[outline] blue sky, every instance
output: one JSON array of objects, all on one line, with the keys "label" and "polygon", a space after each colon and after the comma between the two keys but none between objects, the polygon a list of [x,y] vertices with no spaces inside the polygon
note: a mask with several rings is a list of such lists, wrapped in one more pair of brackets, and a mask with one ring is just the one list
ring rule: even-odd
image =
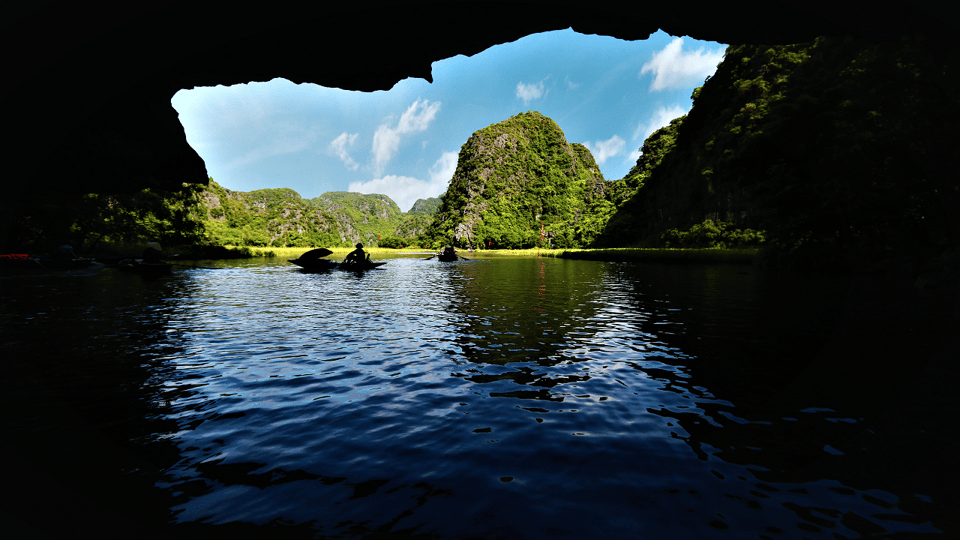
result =
[{"label": "blue sky", "polygon": [[445,190],[455,170],[458,151],[473,132],[523,111],[538,111],[557,122],[569,142],[579,142],[589,147],[607,180],[623,178],[635,162],[645,137],[691,108],[690,93],[715,71],[727,45],[656,33],[646,40],[630,42],[602,36],[578,34],[569,29],[530,35],[509,44],[497,45],[471,57],[459,56],[432,63],[433,83],[413,78],[400,81],[390,91],[354,92],[308,84],[297,85],[280,78],[268,82],[180,90],[172,99],[190,144],[206,162],[208,175],[225,188],[237,191],[287,187],[310,199],[332,190],[387,194],[406,212],[418,198],[437,197]]}]

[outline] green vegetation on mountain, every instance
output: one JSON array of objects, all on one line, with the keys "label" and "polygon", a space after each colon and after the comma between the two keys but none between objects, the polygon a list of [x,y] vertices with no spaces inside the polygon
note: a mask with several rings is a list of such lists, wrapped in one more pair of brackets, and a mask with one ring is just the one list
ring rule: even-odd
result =
[{"label": "green vegetation on mountain", "polygon": [[203,225],[197,218],[198,195],[204,187],[186,183],[179,192],[148,189],[132,193],[110,194],[91,194],[52,192],[37,192],[27,197],[16,199],[17,204],[5,205],[2,245],[7,249],[41,252],[52,250],[63,244],[72,244],[81,254],[110,245],[126,245],[141,246],[150,241],[156,241],[168,245],[186,245],[204,242]]},{"label": "green vegetation on mountain", "polygon": [[589,150],[579,144],[569,144],[556,122],[536,112],[519,114],[475,132],[461,148],[456,171],[447,190],[441,197],[440,207],[423,236],[428,243],[438,244],[449,242],[495,248],[528,248],[542,244],[552,247],[578,247],[592,241],[615,208],[606,193],[607,185]]},{"label": "green vegetation on mountain", "polygon": [[739,229],[726,222],[718,222],[708,219],[702,223],[692,226],[689,230],[683,231],[671,229],[661,234],[660,240],[665,248],[692,248],[696,249],[711,248],[748,248],[761,246],[765,242],[764,232],[747,229]]},{"label": "green vegetation on mountain", "polygon": [[306,200],[291,189],[267,189],[250,192],[238,192],[226,190],[210,179],[210,184],[201,196],[206,212],[203,221],[210,242],[219,245],[233,244],[237,245],[282,247],[349,246],[359,241],[376,245],[378,237],[392,235],[404,217],[395,202],[385,195],[367,195],[345,192],[330,192],[313,199]]},{"label": "green vegetation on mountain", "polygon": [[339,243],[340,239],[330,225],[332,219],[315,211],[292,189],[266,189],[249,192],[236,192],[225,189],[211,179],[201,198],[207,216],[202,216],[207,236],[211,243],[219,245],[272,246],[299,246],[324,245],[334,242]]},{"label": "green vegetation on mountain", "polygon": [[418,199],[407,213],[408,216],[434,216],[439,209],[441,203],[440,199],[431,197],[426,199]]},{"label": "green vegetation on mountain", "polygon": [[348,235],[351,239],[347,242],[352,244],[361,239],[368,243],[376,243],[376,239],[383,236],[392,235],[403,219],[403,215],[396,203],[386,195],[376,194],[363,194],[339,191],[341,192],[329,192],[308,201],[326,213],[337,217],[342,229],[357,231]]},{"label": "green vegetation on mountain", "polygon": [[[960,241],[958,176],[951,170],[959,155],[952,134],[960,118],[959,91],[960,59],[955,51],[945,58],[913,39],[873,44],[845,36],[786,46],[730,46],[715,75],[694,92],[694,106],[686,117],[655,133],[645,143],[635,195],[620,206],[601,237],[601,244],[655,246],[678,242],[682,232],[707,221],[729,223],[731,227],[765,231],[767,256],[805,266],[828,265],[901,264],[956,248]],[[650,143],[668,138],[673,139],[653,149]]]},{"label": "green vegetation on mountain", "polygon": [[611,213],[604,224],[602,232],[595,240],[593,247],[615,247],[630,246],[637,242],[640,234],[639,222],[635,207],[638,201],[634,196],[645,184],[654,170],[675,147],[678,128],[686,118],[686,114],[673,120],[667,125],[652,133],[644,142],[637,162],[624,178],[615,182],[610,197],[617,210]]},{"label": "green vegetation on mountain", "polygon": [[407,246],[413,243],[423,235],[433,220],[433,215],[414,215],[406,219],[399,225],[394,233],[397,237],[407,239]]},{"label": "green vegetation on mountain", "polygon": [[407,217],[391,199],[384,195],[331,192],[307,201],[291,189],[265,189],[248,192],[230,191],[210,179],[208,186],[185,184],[181,192],[168,192],[149,189],[130,194],[82,194],[56,193],[39,195],[7,213],[8,221],[16,225],[4,229],[4,244],[18,249],[46,251],[66,243],[74,245],[79,252],[89,253],[93,250],[135,252],[148,242],[158,241],[165,246],[177,246],[180,251],[223,255],[214,247],[229,245],[261,247],[351,247],[358,241],[377,246],[379,238],[396,238],[405,245],[412,245],[431,217],[424,214]]}]

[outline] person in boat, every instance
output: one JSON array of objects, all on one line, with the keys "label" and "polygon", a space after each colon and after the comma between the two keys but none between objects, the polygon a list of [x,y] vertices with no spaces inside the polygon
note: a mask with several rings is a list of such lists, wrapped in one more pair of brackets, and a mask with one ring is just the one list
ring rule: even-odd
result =
[{"label": "person in boat", "polygon": [[73,247],[69,244],[65,244],[60,246],[54,256],[57,259],[77,259],[79,258],[74,251]]},{"label": "person in boat", "polygon": [[356,249],[348,254],[343,263],[350,264],[361,264],[366,262],[369,256],[364,252],[362,243],[358,243],[355,245]]},{"label": "person in boat", "polygon": [[142,260],[143,264],[153,264],[160,263],[161,252],[162,248],[158,242],[149,242],[143,253]]},{"label": "person in boat", "polygon": [[442,255],[446,257],[456,257],[457,252],[455,248],[449,245],[446,245],[443,250]]}]

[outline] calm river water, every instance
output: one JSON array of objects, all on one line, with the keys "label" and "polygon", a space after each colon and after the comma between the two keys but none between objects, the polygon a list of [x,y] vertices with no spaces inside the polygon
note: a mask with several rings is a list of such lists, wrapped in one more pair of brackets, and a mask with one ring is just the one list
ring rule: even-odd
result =
[{"label": "calm river water", "polygon": [[4,375],[4,459],[7,527],[60,538],[89,531],[211,537],[583,539],[943,537],[960,531],[956,428],[956,294],[914,291],[908,284],[766,273],[748,266],[696,266],[505,258],[443,263],[410,257],[364,273],[307,274],[282,260],[218,262],[222,269],[179,269],[169,276],[147,278],[107,268],[40,274],[0,274],[0,327]]}]

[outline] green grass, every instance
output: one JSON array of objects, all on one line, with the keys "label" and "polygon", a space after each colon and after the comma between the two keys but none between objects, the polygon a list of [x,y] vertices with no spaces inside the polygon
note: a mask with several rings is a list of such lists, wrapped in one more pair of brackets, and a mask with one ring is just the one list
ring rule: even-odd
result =
[{"label": "green grass", "polygon": [[[271,247],[266,249],[272,252],[274,257],[289,259],[295,259],[305,252],[318,248],[310,247]],[[430,252],[430,250],[419,248],[404,248],[400,249],[380,248],[375,246],[371,247],[364,246],[364,251],[373,257],[377,255]],[[351,247],[327,247],[333,253],[327,257],[334,259],[344,257],[356,248]],[[249,248],[252,250],[265,248]]]},{"label": "green grass", "polygon": [[532,248],[530,249],[516,249],[512,250],[508,249],[499,250],[493,249],[488,249],[476,250],[472,253],[465,250],[459,250],[457,254],[467,258],[486,257],[535,257],[539,256],[548,257],[556,257],[565,250],[559,249],[542,249]]},{"label": "green grass", "polygon": [[[548,257],[585,260],[642,262],[716,263],[753,264],[757,257],[759,249],[676,249],[632,248],[596,249],[542,249],[533,248],[514,250],[478,250],[471,252],[459,249],[458,254],[466,258],[509,257]],[[254,257],[274,257],[288,259],[294,259],[313,248],[299,247],[269,248],[247,247]],[[391,248],[363,247],[372,256],[411,253],[433,253],[429,249],[417,248],[389,249]],[[349,247],[331,247],[332,255],[328,256],[333,259],[343,258],[355,248]],[[240,246],[225,246],[232,249],[244,249]]]}]

